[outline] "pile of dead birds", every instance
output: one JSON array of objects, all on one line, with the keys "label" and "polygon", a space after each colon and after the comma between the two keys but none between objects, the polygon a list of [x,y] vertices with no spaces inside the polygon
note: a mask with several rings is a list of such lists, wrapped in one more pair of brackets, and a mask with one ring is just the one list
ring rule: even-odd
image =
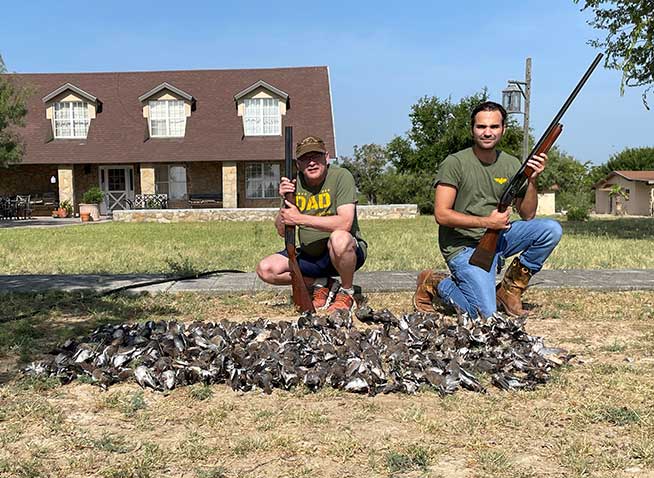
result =
[{"label": "pile of dead birds", "polygon": [[364,328],[355,328],[350,318],[337,314],[330,316],[304,315],[294,322],[259,319],[251,322],[194,322],[189,324],[162,321],[103,326],[84,339],[67,341],[52,353],[52,359],[31,364],[25,373],[55,377],[66,383],[84,375],[103,388],[118,382],[134,379],[143,387],[165,390],[196,383],[226,383],[235,390],[246,391],[257,388],[269,394],[274,388],[289,389],[303,385],[314,391],[326,386],[347,391],[371,394],[395,392],[413,393],[422,388],[430,388],[449,395],[460,387],[479,392],[486,391],[479,378],[505,390],[529,389],[548,380],[552,369],[568,360],[564,350],[544,347],[542,338],[528,335],[524,329],[524,320],[514,320],[498,315],[482,320],[469,320],[465,315],[453,318],[437,314],[414,313],[397,317],[387,310],[376,312],[364,307],[356,313],[359,320],[372,324]]}]

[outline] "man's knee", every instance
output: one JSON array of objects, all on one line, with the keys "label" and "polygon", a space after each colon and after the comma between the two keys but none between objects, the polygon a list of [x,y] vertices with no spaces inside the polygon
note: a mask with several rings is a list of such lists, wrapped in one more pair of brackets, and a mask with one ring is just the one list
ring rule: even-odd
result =
[{"label": "man's knee", "polygon": [[279,275],[276,265],[277,259],[276,255],[266,257],[259,262],[256,267],[255,271],[259,278],[265,282],[270,282],[275,276]]},{"label": "man's knee", "polygon": [[355,253],[356,249],[356,242],[352,235],[347,231],[335,231],[330,234],[328,246],[331,252],[337,256],[340,256],[349,252]]},{"label": "man's knee", "polygon": [[543,219],[543,225],[544,231],[547,239],[555,245],[559,242],[562,236],[563,232],[561,224],[557,221],[549,219]]},{"label": "man's knee", "polygon": [[270,274],[271,270],[270,265],[266,262],[266,258],[264,258],[257,264],[256,269],[255,268],[256,273],[260,279],[265,281],[266,277]]}]

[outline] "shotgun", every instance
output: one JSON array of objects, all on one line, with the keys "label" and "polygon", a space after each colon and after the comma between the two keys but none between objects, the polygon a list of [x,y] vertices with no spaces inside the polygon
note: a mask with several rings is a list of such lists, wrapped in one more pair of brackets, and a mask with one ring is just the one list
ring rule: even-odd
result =
[{"label": "shotgun", "polygon": [[[517,194],[523,187],[526,181],[534,172],[532,168],[527,165],[527,161],[535,155],[547,153],[561,133],[563,126],[559,122],[562,117],[595,69],[604,55],[599,53],[546,130],[533,149],[527,156],[518,171],[511,179],[504,190],[497,207],[498,212],[504,212],[513,202]],[[487,229],[469,260],[469,263],[490,272],[496,251],[500,230]]]},{"label": "shotgun", "polygon": [[[292,294],[292,299],[295,306],[298,311],[314,313],[315,309],[307,287],[305,283],[297,260],[296,245],[295,226],[285,225],[285,248],[288,255],[291,278]],[[285,176],[289,179],[293,179],[292,163],[293,159],[292,144],[292,126],[285,126]],[[285,199],[295,205],[295,192],[290,192],[285,195]]]}]

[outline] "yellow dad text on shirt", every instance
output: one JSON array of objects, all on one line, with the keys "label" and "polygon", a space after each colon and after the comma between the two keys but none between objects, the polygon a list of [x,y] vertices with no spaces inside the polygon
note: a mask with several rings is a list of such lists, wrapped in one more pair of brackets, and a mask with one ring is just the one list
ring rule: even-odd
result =
[{"label": "yellow dad text on shirt", "polygon": [[302,196],[296,196],[296,205],[301,212],[316,210],[329,208],[331,204],[331,196],[329,192],[322,192],[317,195],[313,195],[308,197]]},{"label": "yellow dad text on shirt", "polygon": [[494,180],[496,182],[499,184],[505,184],[503,183],[507,182],[508,178],[504,177],[495,177]]}]

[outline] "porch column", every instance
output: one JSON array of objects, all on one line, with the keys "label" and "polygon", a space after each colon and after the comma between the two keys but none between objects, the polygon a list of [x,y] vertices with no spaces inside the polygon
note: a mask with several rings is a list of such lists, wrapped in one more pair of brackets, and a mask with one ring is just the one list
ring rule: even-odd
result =
[{"label": "porch column", "polygon": [[237,199],[238,182],[237,179],[237,162],[222,162],[222,183],[223,205],[224,208],[238,208]]},{"label": "porch column", "polygon": [[59,200],[60,203],[66,200],[70,201],[71,204],[74,204],[74,193],[73,170],[73,165],[58,165],[58,178]]},{"label": "porch column", "polygon": [[140,180],[141,194],[155,194],[155,170],[153,166],[141,164],[140,167]]}]

